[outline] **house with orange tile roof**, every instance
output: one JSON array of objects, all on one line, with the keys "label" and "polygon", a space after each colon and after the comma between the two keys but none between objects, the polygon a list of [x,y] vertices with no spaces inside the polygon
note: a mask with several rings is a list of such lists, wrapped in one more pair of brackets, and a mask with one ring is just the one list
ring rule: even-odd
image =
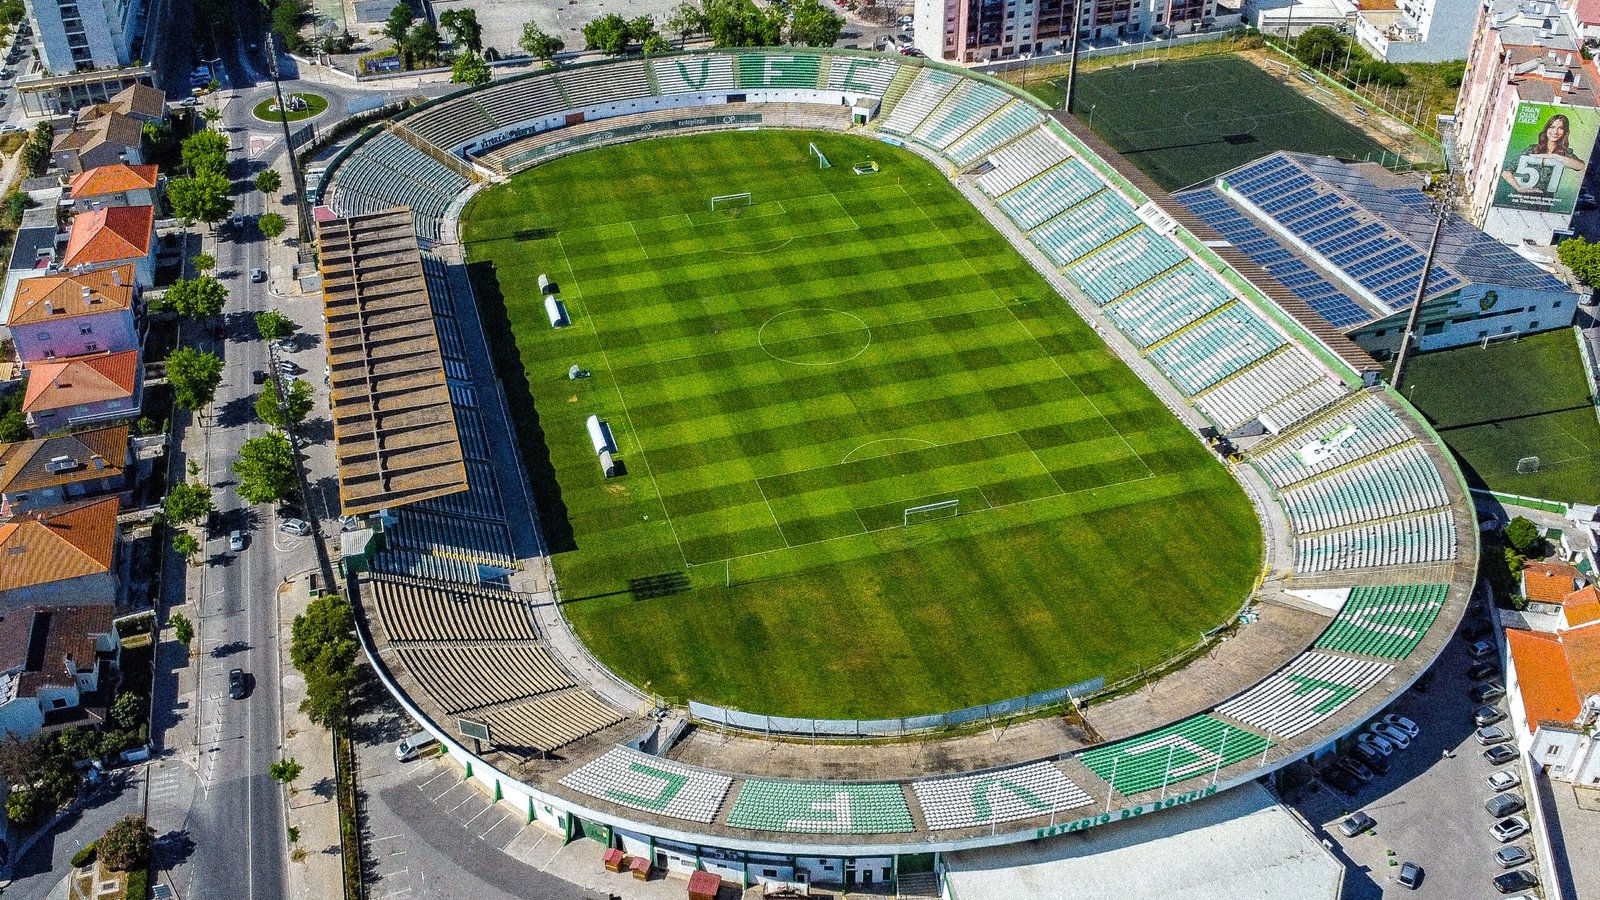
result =
[{"label": "house with orange tile roof", "polygon": [[73,607],[27,606],[0,614],[0,731],[26,739],[47,726],[96,725],[104,723],[122,647],[114,626],[114,608],[109,604],[95,604]]},{"label": "house with orange tile roof", "polygon": [[100,352],[118,352],[140,348],[136,325],[135,304],[139,295],[135,265],[126,263],[84,272],[47,272],[17,281],[7,323],[17,355],[25,363]]},{"label": "house with orange tile roof", "polygon": [[137,349],[113,353],[102,353],[60,358],[28,364],[26,372],[29,380],[23,397],[22,409],[33,434],[40,437],[66,428],[127,420],[138,414],[142,397],[142,368]]},{"label": "house with orange tile roof", "polygon": [[88,123],[113,113],[129,116],[143,123],[163,122],[167,115],[165,92],[148,85],[136,83],[123,89],[103,102],[85,106],[78,111],[77,120],[80,124]]},{"label": "house with orange tile roof", "polygon": [[1541,562],[1528,562],[1521,574],[1521,593],[1528,601],[1561,605],[1566,596],[1586,583],[1584,576],[1578,569],[1564,562]]},{"label": "house with orange tile roof", "polygon": [[156,248],[153,206],[130,206],[105,208],[79,214],[73,219],[61,265],[71,271],[78,272],[129,264],[135,266],[135,283],[142,288],[149,288],[154,282]]},{"label": "house with orange tile roof", "polygon": [[131,116],[113,111],[56,136],[51,148],[52,159],[55,165],[68,174],[75,175],[86,169],[119,163],[142,164],[143,122]]},{"label": "house with orange tile roof", "polygon": [[121,505],[115,496],[22,513],[0,524],[0,611],[29,605],[66,606],[117,602],[117,583],[114,573],[118,544],[118,515]]},{"label": "house with orange tile roof", "polygon": [[132,463],[128,425],[121,425],[11,443],[0,443],[0,519],[85,498],[119,493],[129,488]]},{"label": "house with orange tile roof", "polygon": [[84,212],[111,206],[154,206],[157,199],[160,176],[156,165],[132,165],[120,163],[87,169],[72,177],[68,185],[68,193],[74,212]]},{"label": "house with orange tile roof", "polygon": [[1600,750],[1589,731],[1600,716],[1600,619],[1554,634],[1507,628],[1507,685],[1511,719],[1515,724],[1520,747],[1554,779],[1584,784],[1600,784]]}]

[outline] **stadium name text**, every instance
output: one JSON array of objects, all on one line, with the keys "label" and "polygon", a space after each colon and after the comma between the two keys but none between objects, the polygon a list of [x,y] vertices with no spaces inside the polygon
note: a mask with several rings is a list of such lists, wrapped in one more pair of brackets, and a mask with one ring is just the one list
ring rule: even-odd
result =
[{"label": "stadium name text", "polygon": [[1217,792],[1217,787],[1213,785],[1202,789],[1095,816],[1088,817],[1036,830],[1036,839],[1072,832],[1085,830],[1090,828],[1137,817],[1146,813],[1181,805],[1213,795]]}]

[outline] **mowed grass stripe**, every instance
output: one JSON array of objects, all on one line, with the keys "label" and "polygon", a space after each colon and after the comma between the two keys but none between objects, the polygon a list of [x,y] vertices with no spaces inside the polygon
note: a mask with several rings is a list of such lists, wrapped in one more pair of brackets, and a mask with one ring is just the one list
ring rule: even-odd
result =
[{"label": "mowed grass stripe", "polygon": [[[903,150],[836,134],[759,132],[649,141],[591,151],[538,167],[477,197],[462,223],[471,261],[492,261],[510,331],[523,371],[504,374],[508,392],[529,391],[522,441],[552,471],[535,486],[548,532],[573,535],[553,558],[568,616],[587,644],[618,672],[659,692],[778,714],[879,717],[954,708],[1128,670],[1187,645],[1233,611],[1254,577],[1261,539],[1247,500],[1223,469],[935,169]],[[590,413],[610,421],[628,474],[604,480],[582,425]],[[574,325],[549,330],[534,280],[541,271],[558,280]],[[688,593],[636,600],[630,579],[687,573]],[[805,146],[814,140],[832,160],[877,159],[881,174],[856,178],[844,164],[818,171]],[[959,498],[961,515],[904,527],[905,507]],[[756,205],[737,217],[706,211],[709,196],[751,190]],[[568,381],[574,362],[594,377]]]}]

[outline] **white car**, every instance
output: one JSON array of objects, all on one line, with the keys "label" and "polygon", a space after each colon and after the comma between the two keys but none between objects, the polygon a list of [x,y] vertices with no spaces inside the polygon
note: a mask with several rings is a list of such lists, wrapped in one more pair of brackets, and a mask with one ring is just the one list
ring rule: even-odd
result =
[{"label": "white car", "polygon": [[1529,825],[1524,816],[1514,815],[1498,822],[1491,827],[1491,834],[1501,843],[1506,843],[1528,833]]},{"label": "white car", "polygon": [[1501,770],[1493,773],[1487,777],[1487,784],[1495,791],[1505,791],[1521,784],[1520,775],[1512,770]]},{"label": "white car", "polygon": [[1358,743],[1367,745],[1372,747],[1384,756],[1390,756],[1396,748],[1387,738],[1370,732],[1363,732],[1357,736]]},{"label": "white car", "polygon": [[296,518],[285,518],[278,524],[278,530],[284,533],[302,537],[310,535],[312,531],[311,525],[307,521]]},{"label": "white car", "polygon": [[1400,729],[1380,722],[1370,726],[1369,731],[1387,739],[1399,749],[1404,750],[1409,748],[1412,737]]},{"label": "white car", "polygon": [[1420,729],[1411,719],[1395,714],[1389,714],[1381,717],[1378,721],[1382,724],[1396,728],[1406,733],[1409,737],[1414,738],[1420,734]]}]

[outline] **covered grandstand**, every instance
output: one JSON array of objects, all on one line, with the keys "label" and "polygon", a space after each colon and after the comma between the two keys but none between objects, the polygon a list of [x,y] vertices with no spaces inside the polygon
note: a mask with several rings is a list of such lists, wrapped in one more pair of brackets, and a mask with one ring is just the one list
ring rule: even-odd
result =
[{"label": "covered grandstand", "polygon": [[[676,872],[702,867],[749,882],[809,874],[817,880],[894,878],[901,856],[1020,842],[1107,824],[1248,783],[1340,738],[1410,685],[1440,652],[1465,607],[1476,569],[1476,530],[1462,480],[1434,434],[1389,392],[1362,389],[1359,348],[1304,326],[1168,213],[1173,201],[1143,189],[1061,122],[1000,82],[921,61],[865,53],[700,53],[600,64],[512,78],[416,107],[390,128],[369,130],[328,169],[322,201],[346,216],[378,204],[410,206],[423,241],[448,240],[463,199],[439,196],[438,185],[472,186],[444,157],[496,178],[586,146],[706,128],[788,127],[849,129],[864,97],[879,104],[865,132],[912,148],[942,168],[1146,380],[1160,385],[1185,423],[1228,433],[1255,426],[1235,473],[1257,499],[1273,553],[1257,599],[1282,612],[1229,647],[1275,646],[1274,654],[1242,654],[1153,710],[1145,698],[1113,698],[1088,714],[1103,723],[1099,744],[1040,725],[1005,758],[965,768],[954,745],[950,770],[928,775],[921,761],[863,746],[839,749],[815,772],[795,768],[761,741],[719,734],[719,747],[688,761],[672,721],[637,717],[642,698],[593,680],[589,664],[558,648],[545,618],[554,594],[512,591],[522,571],[542,558],[515,467],[493,464],[511,445],[490,366],[460,265],[447,250],[422,256],[468,488],[406,507],[354,586],[369,654],[388,686],[478,781],[544,827],[569,837],[585,830]],[[462,741],[456,718],[489,723],[492,737],[481,754]],[[1309,612],[1296,590],[1341,597],[1336,610]]]}]

